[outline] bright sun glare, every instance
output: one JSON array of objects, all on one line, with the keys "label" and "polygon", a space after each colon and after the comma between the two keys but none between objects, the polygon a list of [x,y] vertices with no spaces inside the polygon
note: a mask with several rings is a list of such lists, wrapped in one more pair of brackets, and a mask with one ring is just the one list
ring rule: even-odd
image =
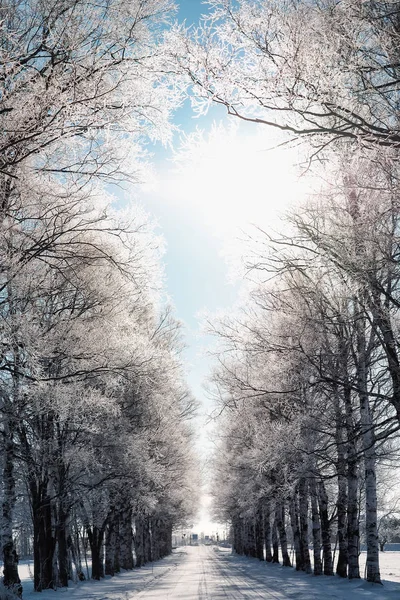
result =
[{"label": "bright sun glare", "polygon": [[273,138],[270,130],[259,128],[250,130],[239,124],[234,124],[229,126],[214,125],[210,133],[196,132],[184,140],[181,150],[177,154],[178,168],[168,182],[169,191],[178,203],[184,202],[186,206],[202,215],[205,224],[211,232],[226,241],[237,235],[238,228],[251,224],[256,224],[262,227],[276,227],[281,213],[304,194],[304,183],[299,176],[300,169],[296,165],[299,159],[296,150],[278,146],[282,139]]}]

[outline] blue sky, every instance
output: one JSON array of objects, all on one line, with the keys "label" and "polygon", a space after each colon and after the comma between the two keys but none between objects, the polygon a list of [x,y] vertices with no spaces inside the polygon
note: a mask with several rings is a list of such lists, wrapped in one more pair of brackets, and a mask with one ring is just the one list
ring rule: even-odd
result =
[{"label": "blue sky", "polygon": [[199,0],[181,0],[181,2],[178,2],[178,18],[180,22],[185,20],[187,25],[198,22],[201,15],[207,13],[208,7]]},{"label": "blue sky", "polygon": [[[202,227],[202,220],[188,196],[186,205],[177,208],[172,207],[170,202],[152,192],[139,194],[139,199],[145,210],[157,220],[159,229],[166,241],[166,252],[164,258],[167,291],[174,304],[176,316],[183,321],[185,328],[184,336],[187,346],[184,357],[189,367],[188,380],[196,396],[205,399],[202,384],[209,370],[209,362],[204,356],[206,341],[199,339],[199,326],[198,313],[205,309],[212,311],[228,306],[233,303],[236,297],[236,286],[227,282],[227,270],[218,240]],[[212,107],[208,115],[200,118],[194,118],[189,101],[175,112],[174,122],[186,133],[192,132],[198,127],[208,131],[215,120],[226,120],[225,110],[221,107]],[[187,25],[198,23],[200,16],[208,10],[200,0],[184,0],[180,3],[177,17],[180,22],[185,20]],[[167,172],[171,167],[172,152],[156,144],[152,150],[156,172]],[[179,135],[175,142],[179,143]]]}]

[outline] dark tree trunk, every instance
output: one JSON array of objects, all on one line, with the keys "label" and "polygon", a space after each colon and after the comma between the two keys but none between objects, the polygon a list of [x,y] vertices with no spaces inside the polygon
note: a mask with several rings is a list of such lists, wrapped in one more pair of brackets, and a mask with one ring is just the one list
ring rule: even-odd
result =
[{"label": "dark tree trunk", "polygon": [[259,560],[264,560],[264,543],[263,518],[262,511],[259,509],[255,517],[255,535],[256,555]]},{"label": "dark tree trunk", "polygon": [[279,549],[278,536],[278,532],[276,518],[274,518],[272,528],[272,547],[273,551],[272,556],[272,562],[275,563],[279,563]]},{"label": "dark tree trunk", "polygon": [[21,424],[18,428],[18,434],[28,467],[28,482],[33,519],[34,582],[34,590],[39,592],[48,589],[55,589],[56,583],[54,572],[54,556],[56,545],[56,536],[53,531],[52,514],[53,508],[49,493],[49,477],[48,466],[49,456],[44,452],[43,448],[48,448],[53,438],[53,417],[50,413],[37,417],[34,424],[35,430],[42,445],[42,453],[37,462],[32,455],[30,443],[26,431]]},{"label": "dark tree trunk", "polygon": [[272,562],[272,553],[271,549],[272,545],[271,517],[270,502],[265,500],[264,507],[264,515],[263,513],[264,521],[264,534],[265,554],[265,558],[267,562]]},{"label": "dark tree trunk", "polygon": [[108,521],[105,534],[105,575],[114,576],[115,572],[116,554],[116,535],[115,510],[110,515]]},{"label": "dark tree trunk", "polygon": [[[132,511],[131,507],[128,505],[120,512],[119,529],[119,561],[121,569],[130,570],[134,568],[133,549]],[[142,556],[143,558],[143,551]]]},{"label": "dark tree trunk", "polygon": [[172,528],[169,522],[165,521],[164,519],[160,519],[159,524],[160,522],[159,529],[159,537],[160,557],[163,558],[168,555],[172,552]]},{"label": "dark tree trunk", "polygon": [[68,561],[69,563],[68,555],[67,532],[67,520],[68,516],[62,505],[61,501],[57,517],[56,535],[58,551],[58,567],[59,585],[62,587],[68,587]]},{"label": "dark tree trunk", "polygon": [[337,466],[338,494],[336,506],[337,510],[337,535],[339,551],[336,572],[339,577],[347,578],[348,554],[347,523],[348,497],[347,488],[345,444],[344,435],[345,417],[340,409],[340,399],[338,393],[336,393],[337,404],[336,409],[336,431],[335,435],[337,451]]},{"label": "dark tree trunk", "polygon": [[244,554],[244,529],[243,520],[239,517],[235,517],[233,521],[234,546],[234,550],[237,554],[242,555]]},{"label": "dark tree trunk", "polygon": [[308,496],[307,483],[305,478],[301,478],[299,484],[299,512],[300,534],[300,547],[302,555],[302,569],[307,573],[312,573],[309,550],[308,529]]},{"label": "dark tree trunk", "polygon": [[67,505],[67,469],[65,465],[65,452],[64,448],[65,438],[65,432],[55,416],[54,418],[49,420],[49,427],[53,426],[56,443],[55,454],[55,462],[57,466],[53,474],[54,476],[53,482],[57,493],[57,502],[54,508],[55,520],[55,534],[57,546],[58,564],[58,584],[62,587],[68,587],[68,577],[69,565],[68,546],[67,542],[68,532],[69,507]]},{"label": "dark tree trunk", "polygon": [[243,527],[242,525],[243,532],[243,554],[248,557],[248,551],[249,553],[248,546],[248,523],[247,518],[243,518]]},{"label": "dark tree trunk", "polygon": [[345,388],[344,394],[346,413],[347,456],[347,486],[348,490],[347,499],[347,521],[348,561],[348,579],[360,578],[359,563],[359,528],[358,505],[358,485],[359,481],[358,470],[358,460],[356,444],[356,436],[353,419],[353,409],[351,401],[351,389]]},{"label": "dark tree trunk", "polygon": [[91,551],[92,559],[92,579],[99,580],[104,576],[103,552],[104,528],[99,528],[94,525],[92,529],[88,530],[88,534]]},{"label": "dark tree trunk", "polygon": [[254,518],[250,518],[246,519],[246,542],[247,550],[246,555],[253,558],[257,557],[256,549],[255,526]]},{"label": "dark tree trunk", "polygon": [[328,512],[328,498],[324,483],[323,481],[319,481],[318,486],[318,493],[319,509],[321,524],[321,529],[323,553],[323,571],[324,575],[331,576],[333,575],[333,566],[331,542],[331,530]]},{"label": "dark tree trunk", "polygon": [[290,517],[294,547],[295,553],[296,567],[296,571],[303,570],[303,558],[301,550],[300,541],[300,530],[298,510],[297,492],[295,492],[292,499],[291,498],[289,506],[290,510]]},{"label": "dark tree trunk", "polygon": [[167,555],[170,555],[172,552],[172,533],[173,527],[171,522],[166,523],[166,545]]},{"label": "dark tree trunk", "polygon": [[321,523],[318,508],[318,501],[316,481],[314,476],[311,476],[309,483],[310,495],[311,502],[312,524],[313,551],[314,565],[314,575],[318,576],[322,574],[321,547]]},{"label": "dark tree trunk", "polygon": [[50,499],[47,493],[47,483],[38,484],[37,488],[32,494],[32,499],[34,539],[34,587],[35,591],[42,591],[46,589],[56,589],[53,571],[53,559],[55,547],[55,540],[52,531],[52,524]]},{"label": "dark tree trunk", "polygon": [[[19,390],[19,373],[20,351],[14,339],[12,351],[14,367],[12,378],[12,397],[6,392],[0,394],[1,402],[2,432],[3,450],[3,492],[1,522],[1,553],[3,561],[3,580],[4,586],[20,597],[22,596],[22,587],[18,572],[18,558],[13,537],[13,516],[16,499],[15,492],[15,478],[14,474],[15,456],[15,442],[14,437],[16,432],[17,422],[14,417],[15,411],[18,406]],[[10,281],[2,293],[2,300],[8,302],[8,310],[10,315],[16,315],[16,309],[13,297],[13,290]],[[1,204],[4,210],[8,204],[11,194],[11,181],[8,177],[2,181],[1,189],[2,193]],[[11,335],[14,330],[12,324]]]},{"label": "dark tree trunk", "polygon": [[[115,539],[114,565],[114,572],[119,574],[121,570],[120,565],[120,512],[115,515],[114,523]],[[132,549],[133,547],[133,540],[132,542]],[[132,525],[131,530],[132,532]]]},{"label": "dark tree trunk", "polygon": [[3,582],[5,587],[11,590],[18,596],[22,597],[22,587],[18,572],[18,558],[13,539],[13,511],[15,503],[14,451],[14,427],[6,415],[4,421],[4,429],[3,433],[4,445],[3,489],[1,537],[3,564]]},{"label": "dark tree trunk", "polygon": [[150,519],[151,542],[151,551],[152,561],[156,561],[160,559],[160,553],[158,533],[158,520],[155,516]]},{"label": "dark tree trunk", "polygon": [[288,551],[287,542],[286,530],[285,523],[285,511],[284,502],[282,501],[276,505],[275,514],[276,524],[278,532],[282,555],[282,562],[283,566],[291,566],[291,563]]},{"label": "dark tree trunk", "polygon": [[146,563],[151,561],[153,560],[152,555],[152,549],[150,529],[150,518],[145,516],[144,521],[143,539],[144,547],[144,559]]}]

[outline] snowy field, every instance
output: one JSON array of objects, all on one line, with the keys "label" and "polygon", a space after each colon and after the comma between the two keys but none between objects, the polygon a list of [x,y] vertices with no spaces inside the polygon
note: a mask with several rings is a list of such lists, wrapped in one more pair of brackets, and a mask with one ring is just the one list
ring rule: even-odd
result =
[{"label": "snowy field", "polygon": [[[315,577],[297,572],[293,569],[262,563],[257,560],[231,555],[230,550],[204,546],[188,547],[175,550],[172,556],[132,572],[126,572],[100,582],[88,581],[56,592],[49,590],[38,595],[33,592],[29,564],[21,564],[24,589],[24,599],[56,600],[60,598],[66,600],[195,600],[258,599],[281,600],[285,599],[302,600],[360,600],[364,599],[391,600],[400,599],[400,552],[386,552],[380,554],[382,575],[384,586],[372,585],[360,580],[351,582],[334,577]],[[361,555],[361,565],[365,564],[365,555]]]}]

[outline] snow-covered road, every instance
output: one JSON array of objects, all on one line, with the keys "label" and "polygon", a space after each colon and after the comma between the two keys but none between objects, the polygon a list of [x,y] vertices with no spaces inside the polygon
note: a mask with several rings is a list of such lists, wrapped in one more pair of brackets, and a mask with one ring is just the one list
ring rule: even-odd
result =
[{"label": "snow-covered road", "polygon": [[268,600],[297,599],[295,600],[328,599],[344,600],[367,598],[392,599],[400,597],[400,585],[389,583],[384,586],[372,586],[362,581],[351,582],[334,577],[330,578],[324,577],[316,578],[285,568],[239,557],[212,547],[200,546],[198,547],[186,547],[175,567],[158,579],[150,583],[140,592],[129,595],[129,600],[224,600],[228,599],[237,600],[262,598]]},{"label": "snow-covered road", "polygon": [[187,546],[175,550],[171,556],[141,568],[123,572],[114,577],[107,577],[100,581],[88,580],[57,591],[48,590],[36,595],[32,590],[31,565],[21,565],[25,600],[58,600],[134,600],[246,600],[290,600],[400,600],[400,552],[386,552],[380,555],[382,562],[382,575],[385,580],[383,586],[367,584],[364,580],[353,581],[343,580],[337,577],[315,577],[294,570],[248,558],[232,555],[230,550],[204,546],[193,547]]},{"label": "snow-covered road", "polygon": [[243,568],[239,569],[233,568],[231,555],[206,546],[187,547],[181,555],[181,559],[175,568],[158,580],[149,585],[146,590],[132,596],[133,599],[154,600],[164,599],[189,600],[197,599],[202,600],[211,599],[216,600],[230,598],[235,599],[250,598],[284,598],[284,596],[271,592],[266,593],[263,583],[258,581],[253,577],[249,579]]},{"label": "snow-covered road", "polygon": [[195,599],[202,600],[211,599],[216,600],[230,598],[235,599],[250,598],[283,598],[284,596],[273,592],[265,593],[264,585],[253,577],[249,578],[244,569],[233,569],[231,554],[219,552],[213,548],[205,546],[198,547],[187,547],[185,552],[181,554],[182,558],[176,568],[141,592],[131,597],[135,599],[151,600],[162,599],[191,600]]}]

